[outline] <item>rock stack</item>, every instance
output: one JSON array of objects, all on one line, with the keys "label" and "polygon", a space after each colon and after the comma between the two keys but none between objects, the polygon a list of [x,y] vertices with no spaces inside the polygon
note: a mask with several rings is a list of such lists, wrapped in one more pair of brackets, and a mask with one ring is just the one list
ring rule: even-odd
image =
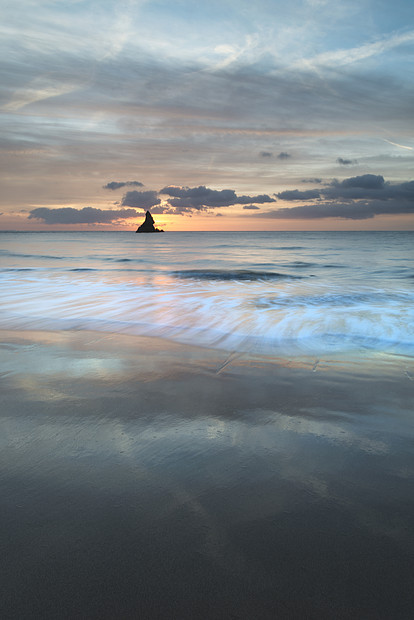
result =
[{"label": "rock stack", "polygon": [[138,228],[135,233],[155,233],[164,232],[163,230],[156,228],[155,229],[154,220],[150,212],[148,210],[146,213],[145,220]]}]

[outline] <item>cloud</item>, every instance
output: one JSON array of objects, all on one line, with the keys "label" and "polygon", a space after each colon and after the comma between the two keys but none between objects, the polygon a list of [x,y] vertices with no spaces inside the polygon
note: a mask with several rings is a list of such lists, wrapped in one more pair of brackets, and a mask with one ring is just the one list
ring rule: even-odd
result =
[{"label": "cloud", "polygon": [[77,209],[70,207],[56,208],[52,209],[44,207],[31,210],[28,219],[36,219],[43,220],[47,225],[56,224],[80,224],[109,223],[123,219],[134,218],[140,214],[133,209],[118,209],[106,210],[90,207],[85,207],[81,209]]},{"label": "cloud", "polygon": [[312,184],[314,183],[318,184],[322,183],[322,179],[318,178],[304,178],[306,179],[301,179],[301,181],[299,182],[306,184]]},{"label": "cloud", "polygon": [[402,188],[398,185],[392,186],[389,183],[385,183],[384,177],[381,175],[366,174],[361,176],[347,178],[341,182],[335,180],[330,183],[328,187],[324,188],[321,192],[327,200],[340,199],[354,200],[367,198],[387,200],[394,197],[395,198]]},{"label": "cloud", "polygon": [[403,149],[410,150],[414,150],[414,148],[406,145],[402,145],[398,143],[396,143],[386,139],[384,139],[384,141],[394,146],[396,146]]},{"label": "cloud", "polygon": [[379,40],[371,43],[365,43],[357,47],[344,49],[338,49],[334,51],[324,52],[313,58],[307,59],[307,65],[316,67],[318,65],[329,67],[329,66],[337,68],[339,66],[354,63],[383,53],[396,47],[414,42],[414,30],[403,33],[397,33],[386,36]]},{"label": "cloud", "polygon": [[395,200],[389,202],[385,202],[378,200],[373,201],[362,201],[346,203],[328,203],[307,205],[290,208],[282,208],[259,215],[271,219],[314,219],[335,218],[359,220],[372,218],[378,215],[414,214],[414,202]]},{"label": "cloud", "polygon": [[351,179],[347,179],[341,183],[334,183],[323,191],[324,196],[328,199],[336,199],[340,198],[349,200],[368,199],[376,199],[384,201],[401,199],[414,201],[414,181],[391,185],[385,182],[382,176],[375,177],[375,175],[364,175],[364,177],[356,177]]},{"label": "cloud", "polygon": [[332,185],[336,187],[353,187],[369,189],[378,189],[383,187],[385,183],[384,177],[381,175],[366,174],[361,176],[351,177],[344,180],[340,183],[336,181],[332,182]]},{"label": "cloud", "polygon": [[223,190],[214,190],[203,186],[193,187],[168,186],[161,189],[159,193],[170,196],[169,203],[174,209],[176,213],[195,211],[204,211],[210,208],[215,208],[226,207],[237,204],[266,203],[275,202],[275,199],[265,194],[253,196],[237,196],[234,190],[227,189]]},{"label": "cloud", "polygon": [[322,198],[329,200],[334,200],[339,199],[344,200],[372,199],[387,200],[395,198],[412,198],[414,190],[413,182],[392,185],[384,180],[382,175],[367,174],[359,176],[346,178],[342,181],[334,180],[325,187],[321,188],[303,191],[297,189],[284,191],[277,194],[278,198],[289,201],[294,200],[310,200]]},{"label": "cloud", "polygon": [[254,205],[246,205],[242,207],[244,208],[242,209],[247,210],[259,210],[260,208]]},{"label": "cloud", "polygon": [[288,153],[286,152],[281,152],[278,156],[277,155],[278,159],[284,160],[289,158],[292,156]]},{"label": "cloud", "polygon": [[151,213],[154,214],[172,214],[175,212],[168,206],[170,205],[158,205],[160,206],[155,206],[151,208]]},{"label": "cloud", "polygon": [[277,197],[283,200],[291,201],[298,200],[309,200],[316,199],[320,197],[320,191],[315,189],[316,190],[308,190],[302,191],[295,189],[297,190],[289,190],[278,193]]},{"label": "cloud", "polygon": [[126,186],[137,186],[142,187],[143,183],[136,181],[132,181],[120,182],[112,181],[103,186],[104,189],[115,190],[119,189]]},{"label": "cloud", "polygon": [[143,209],[149,209],[149,208],[159,204],[161,202],[157,195],[157,192],[153,191],[138,191],[134,190],[126,193],[122,200],[122,206],[128,206]]},{"label": "cloud", "polygon": [[262,158],[271,158],[273,156],[273,152],[263,151],[259,153]]},{"label": "cloud", "polygon": [[359,176],[346,178],[342,181],[334,180],[326,188],[303,191],[297,190],[284,191],[277,194],[278,198],[286,201],[301,200],[315,200],[315,203],[290,208],[285,207],[265,213],[259,213],[257,217],[267,217],[273,219],[312,219],[333,218],[352,219],[356,220],[372,218],[379,215],[385,215],[410,214],[414,213],[414,181],[392,184],[386,181],[382,175],[367,174]]},{"label": "cloud", "polygon": [[341,165],[353,165],[358,163],[358,161],[356,160],[345,159],[340,157],[338,158],[337,158],[336,162]]},{"label": "cloud", "polygon": [[49,77],[43,76],[31,80],[27,86],[19,92],[15,93],[11,100],[2,106],[3,111],[8,112],[15,112],[31,104],[52,98],[58,97],[81,89],[84,84],[75,80],[71,83],[59,83],[58,77],[52,74]]}]

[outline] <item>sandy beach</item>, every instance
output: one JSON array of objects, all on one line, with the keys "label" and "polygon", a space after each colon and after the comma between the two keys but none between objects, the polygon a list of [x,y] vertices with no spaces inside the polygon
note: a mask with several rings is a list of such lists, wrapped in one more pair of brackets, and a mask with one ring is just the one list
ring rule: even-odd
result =
[{"label": "sandy beach", "polygon": [[1,516],[2,590],[0,614],[4,618],[385,618],[410,618],[413,602],[413,429],[412,418],[413,376],[409,357],[378,354],[353,358],[270,358],[192,347],[157,339],[88,332],[21,332],[1,332]]}]

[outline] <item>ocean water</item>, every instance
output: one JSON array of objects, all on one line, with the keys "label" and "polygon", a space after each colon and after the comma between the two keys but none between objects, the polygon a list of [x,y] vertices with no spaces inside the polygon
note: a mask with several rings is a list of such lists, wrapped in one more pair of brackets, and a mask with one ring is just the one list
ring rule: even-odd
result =
[{"label": "ocean water", "polygon": [[326,355],[332,353],[371,351],[408,355],[414,354],[414,232],[169,232],[158,235],[139,235],[123,232],[70,232],[20,233],[0,232],[0,276],[1,280],[0,329],[63,330],[89,330],[161,337],[180,342],[233,351],[279,355]]}]

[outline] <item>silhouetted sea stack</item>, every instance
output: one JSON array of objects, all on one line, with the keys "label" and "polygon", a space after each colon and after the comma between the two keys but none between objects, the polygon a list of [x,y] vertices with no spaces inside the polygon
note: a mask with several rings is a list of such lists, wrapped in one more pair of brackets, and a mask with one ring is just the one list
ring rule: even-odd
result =
[{"label": "silhouetted sea stack", "polygon": [[146,212],[145,221],[138,228],[135,233],[154,233],[165,232],[162,230],[154,227],[154,220],[150,212],[148,211]]}]

